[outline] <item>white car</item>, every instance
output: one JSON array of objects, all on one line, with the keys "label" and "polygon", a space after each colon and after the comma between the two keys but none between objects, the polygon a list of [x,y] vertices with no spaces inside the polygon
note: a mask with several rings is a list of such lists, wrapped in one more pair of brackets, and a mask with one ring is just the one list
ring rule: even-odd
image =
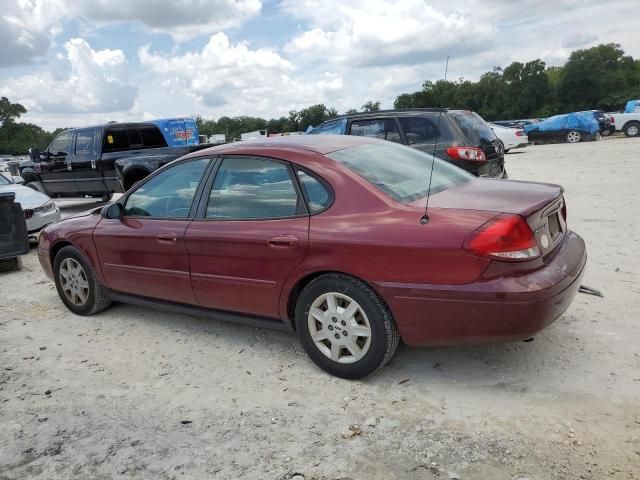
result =
[{"label": "white car", "polygon": [[640,111],[629,113],[615,113],[609,114],[612,123],[615,127],[615,130],[624,132],[627,137],[636,137],[640,136]]},{"label": "white car", "polygon": [[528,136],[523,129],[505,127],[491,123],[490,126],[496,135],[502,142],[505,149],[505,153],[512,149],[526,147],[528,144]]},{"label": "white car", "polygon": [[0,192],[11,192],[15,193],[15,202],[20,204],[24,212],[28,234],[33,234],[39,231],[47,225],[60,220],[61,216],[58,206],[46,195],[30,188],[15,182],[14,179],[20,179],[20,176],[13,179],[5,174],[0,174]]}]

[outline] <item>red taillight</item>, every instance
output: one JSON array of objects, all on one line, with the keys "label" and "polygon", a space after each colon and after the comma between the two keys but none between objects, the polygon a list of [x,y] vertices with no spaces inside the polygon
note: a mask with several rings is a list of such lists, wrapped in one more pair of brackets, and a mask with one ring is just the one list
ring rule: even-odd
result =
[{"label": "red taillight", "polygon": [[449,147],[446,151],[449,156],[454,159],[466,160],[470,161],[481,162],[486,162],[486,157],[482,149],[475,147]]},{"label": "red taillight", "polygon": [[515,135],[519,137],[525,136],[526,135],[524,131],[525,130],[519,130],[515,132]]},{"label": "red taillight", "polygon": [[614,116],[610,116],[610,120],[612,124],[615,124],[615,120]]},{"label": "red taillight", "polygon": [[525,220],[517,215],[502,214],[495,217],[475,231],[463,244],[463,248],[473,254],[480,256],[499,260],[514,261],[521,261],[528,260],[538,257],[540,253],[532,232]]}]

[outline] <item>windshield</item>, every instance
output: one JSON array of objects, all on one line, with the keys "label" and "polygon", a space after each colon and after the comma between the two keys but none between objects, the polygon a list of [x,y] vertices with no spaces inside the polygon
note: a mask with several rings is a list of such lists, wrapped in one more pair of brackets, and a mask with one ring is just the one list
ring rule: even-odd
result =
[{"label": "windshield", "polygon": [[445,190],[455,185],[466,182],[475,177],[461,169],[430,155],[411,148],[389,142],[360,145],[332,152],[327,156],[347,167],[397,201],[408,203],[427,196],[428,181],[433,161],[433,176],[431,184],[431,194]]},{"label": "windshield", "polygon": [[479,145],[493,142],[497,138],[489,126],[480,116],[473,112],[469,112],[455,116],[455,121],[462,131],[464,135],[476,145]]},{"label": "windshield", "polygon": [[0,185],[10,185],[14,182],[12,182],[6,178],[3,174],[0,174]]}]

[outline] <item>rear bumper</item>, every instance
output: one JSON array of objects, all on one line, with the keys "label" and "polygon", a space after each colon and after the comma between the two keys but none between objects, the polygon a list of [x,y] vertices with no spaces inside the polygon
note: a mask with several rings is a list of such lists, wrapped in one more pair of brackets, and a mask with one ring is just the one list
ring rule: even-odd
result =
[{"label": "rear bumper", "polygon": [[442,285],[404,284],[381,282],[375,285],[390,307],[405,343],[412,346],[456,345],[464,344],[497,343],[527,339],[546,327],[565,312],[577,294],[586,263],[586,248],[583,240],[573,232],[568,232],[556,251],[539,268],[520,273],[514,271],[491,278],[483,278],[471,284],[461,285]]}]

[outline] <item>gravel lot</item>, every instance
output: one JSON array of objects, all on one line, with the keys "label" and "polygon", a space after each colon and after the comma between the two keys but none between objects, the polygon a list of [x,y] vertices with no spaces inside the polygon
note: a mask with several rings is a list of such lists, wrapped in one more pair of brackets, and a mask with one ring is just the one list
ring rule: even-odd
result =
[{"label": "gravel lot", "polygon": [[390,365],[364,381],[345,381],[325,375],[309,361],[293,335],[119,305],[94,317],[73,316],[63,307],[52,284],[42,273],[34,251],[24,258],[24,270],[0,275],[0,479],[51,478],[382,479],[640,479],[640,228],[637,223],[640,200],[640,139],[615,138],[590,143],[535,146],[507,155],[508,170],[512,179],[556,182],[565,185],[570,226],[585,238],[590,254],[584,284],[603,290],[604,299],[580,294],[567,313],[532,342],[470,348],[410,349],[402,345]]}]

